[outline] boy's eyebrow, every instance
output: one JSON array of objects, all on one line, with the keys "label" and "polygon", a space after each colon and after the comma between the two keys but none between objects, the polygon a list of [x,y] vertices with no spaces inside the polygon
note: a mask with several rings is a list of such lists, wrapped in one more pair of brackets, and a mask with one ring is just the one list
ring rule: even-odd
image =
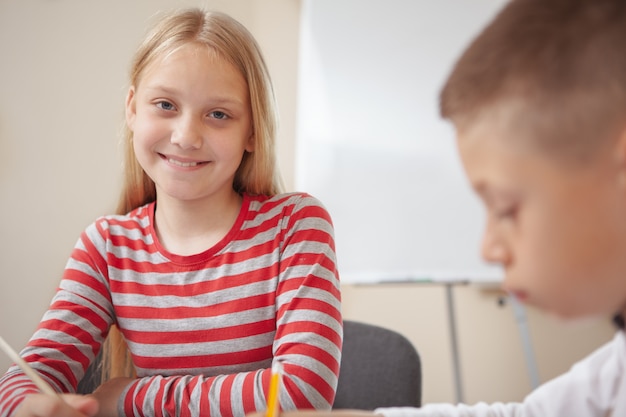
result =
[{"label": "boy's eyebrow", "polygon": [[473,183],[471,184],[475,192],[481,195],[482,196],[486,196],[484,195],[489,194],[489,186],[480,180],[479,182]]},{"label": "boy's eyebrow", "polygon": [[479,181],[472,185],[476,193],[484,200],[488,202],[491,201],[498,201],[504,199],[516,199],[520,197],[520,193],[509,189],[504,189],[500,187],[491,185],[486,183],[487,182]]},{"label": "boy's eyebrow", "polygon": [[474,190],[479,197],[486,201],[490,201],[494,199],[495,190],[490,186],[486,183],[482,181],[478,181],[477,183],[472,184]]}]

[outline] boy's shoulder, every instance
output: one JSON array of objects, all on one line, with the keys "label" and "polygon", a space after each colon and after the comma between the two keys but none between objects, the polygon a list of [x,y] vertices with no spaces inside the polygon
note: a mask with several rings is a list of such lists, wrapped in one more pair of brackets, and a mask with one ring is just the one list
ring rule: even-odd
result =
[{"label": "boy's shoulder", "polygon": [[586,357],[577,363],[573,365],[572,370],[577,370],[581,368],[586,372],[594,372],[603,373],[617,371],[621,374],[626,367],[626,336],[623,330],[618,330],[611,340],[596,349]]},{"label": "boy's shoulder", "polygon": [[618,405],[626,410],[626,402],[623,397],[614,395],[619,392],[626,392],[626,377],[624,371],[626,364],[626,340],[624,332],[620,330],[612,339],[572,366],[569,371],[544,384],[530,394],[524,402],[525,409],[529,411],[529,415],[539,415],[530,411],[542,410],[543,415],[604,415]]}]

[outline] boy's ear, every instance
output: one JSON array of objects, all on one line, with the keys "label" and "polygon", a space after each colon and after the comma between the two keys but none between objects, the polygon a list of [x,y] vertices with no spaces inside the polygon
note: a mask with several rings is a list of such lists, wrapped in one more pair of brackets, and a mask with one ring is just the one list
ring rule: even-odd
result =
[{"label": "boy's ear", "polygon": [[620,178],[620,185],[626,188],[626,127],[625,125],[618,138],[615,149],[615,154],[618,165]]},{"label": "boy's ear", "polygon": [[131,131],[134,131],[134,123],[136,116],[135,88],[134,86],[131,86],[128,91],[125,103],[125,113],[126,123],[128,127]]}]

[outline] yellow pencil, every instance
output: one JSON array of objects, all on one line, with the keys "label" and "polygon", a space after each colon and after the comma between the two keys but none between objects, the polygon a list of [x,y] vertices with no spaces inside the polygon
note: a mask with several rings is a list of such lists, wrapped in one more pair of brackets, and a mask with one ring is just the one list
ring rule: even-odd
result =
[{"label": "yellow pencil", "polygon": [[279,361],[275,361],[272,366],[272,370],[268,395],[266,417],[278,417],[280,412],[279,395],[281,381],[282,375],[282,365]]},{"label": "yellow pencil", "polygon": [[55,396],[59,395],[52,387],[39,376],[40,375],[29,366],[11,347],[0,335],[0,347],[9,357],[13,361],[18,365],[21,369],[31,380],[38,388],[43,393]]}]

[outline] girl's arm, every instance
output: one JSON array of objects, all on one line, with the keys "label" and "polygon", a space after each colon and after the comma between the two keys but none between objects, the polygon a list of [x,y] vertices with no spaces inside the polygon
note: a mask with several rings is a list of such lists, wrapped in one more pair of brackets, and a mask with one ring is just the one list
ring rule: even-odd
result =
[{"label": "girl's arm", "polygon": [[[36,331],[20,355],[56,392],[73,394],[86,369],[96,356],[113,320],[113,312],[107,285],[102,272],[105,263],[89,237],[89,231],[94,232],[95,228],[93,224],[80,237],[67,263],[63,278],[49,308],[42,319]],[[66,415],[76,415],[76,411],[70,411],[68,404],[84,408],[83,413],[90,415],[94,402],[93,398],[83,399],[77,395],[64,396],[68,405],[39,394],[39,390],[19,368],[12,366],[0,380],[0,416],[5,417],[24,415]]]}]

